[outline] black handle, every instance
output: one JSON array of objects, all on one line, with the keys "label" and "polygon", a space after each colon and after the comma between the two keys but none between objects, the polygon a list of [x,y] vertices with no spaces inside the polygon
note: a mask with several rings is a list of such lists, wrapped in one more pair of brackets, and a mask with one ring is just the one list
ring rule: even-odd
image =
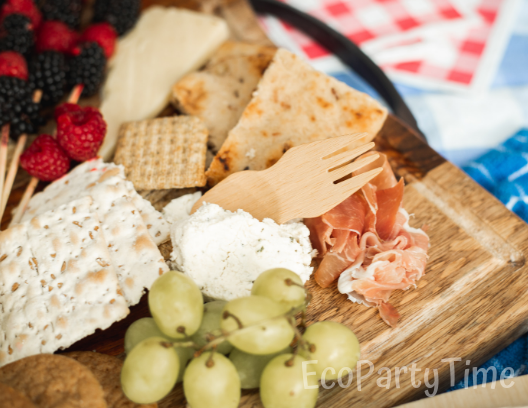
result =
[{"label": "black handle", "polygon": [[380,96],[384,99],[395,115],[412,128],[421,136],[425,137],[418,127],[416,120],[405,102],[392,83],[384,73],[360,48],[347,38],[321,21],[285,3],[274,0],[249,0],[257,13],[267,13],[285,21],[302,31],[332,53],[360,76],[377,91]]}]

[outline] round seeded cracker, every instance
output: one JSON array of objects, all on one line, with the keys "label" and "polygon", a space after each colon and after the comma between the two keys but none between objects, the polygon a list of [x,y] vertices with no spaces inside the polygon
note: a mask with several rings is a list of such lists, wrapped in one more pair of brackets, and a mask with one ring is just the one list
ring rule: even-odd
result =
[{"label": "round seeded cracker", "polygon": [[60,355],[41,354],[28,357],[11,363],[0,368],[0,382],[8,385],[23,393],[39,408],[107,408],[102,387],[93,374],[88,368],[74,360]]},{"label": "round seeded cracker", "polygon": [[91,370],[100,383],[103,389],[108,408],[157,408],[157,403],[143,405],[134,403],[127,398],[124,394],[121,386],[120,377],[123,361],[116,357],[94,352],[86,351],[78,351],[66,353],[64,355],[75,360],[84,365]]},{"label": "round seeded cracker", "polygon": [[36,406],[24,395],[22,393],[7,385],[0,382],[0,408],[36,408]]}]

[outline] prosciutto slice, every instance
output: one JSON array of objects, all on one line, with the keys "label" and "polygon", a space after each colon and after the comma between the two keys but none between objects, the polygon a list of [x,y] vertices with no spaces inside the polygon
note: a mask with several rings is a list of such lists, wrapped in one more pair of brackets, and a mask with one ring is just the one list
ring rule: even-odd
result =
[{"label": "prosciutto slice", "polygon": [[[384,154],[380,154],[380,158],[368,166],[360,170],[356,175],[380,166],[384,169],[376,178],[342,203],[322,216],[304,220],[309,229],[311,241],[322,260],[314,276],[317,283],[322,287],[328,287],[338,278],[338,290],[347,296],[351,301],[378,308],[381,317],[388,325],[395,327],[400,316],[397,311],[388,301],[393,290],[406,290],[414,286],[425,272],[429,239],[424,230],[409,227],[409,215],[402,206],[404,187],[403,178],[398,183]],[[373,153],[367,153],[364,157]]]}]

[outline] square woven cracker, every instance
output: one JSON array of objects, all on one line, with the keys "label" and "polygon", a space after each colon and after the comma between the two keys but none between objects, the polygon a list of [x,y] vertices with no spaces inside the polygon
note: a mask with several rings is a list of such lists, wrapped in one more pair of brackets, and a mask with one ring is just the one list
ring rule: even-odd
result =
[{"label": "square woven cracker", "polygon": [[182,116],[176,116],[123,124],[121,127],[114,162],[124,165],[127,178],[132,181],[137,190],[165,189],[204,186],[206,182],[205,173],[205,164],[208,135],[207,129],[202,121],[196,117]]}]

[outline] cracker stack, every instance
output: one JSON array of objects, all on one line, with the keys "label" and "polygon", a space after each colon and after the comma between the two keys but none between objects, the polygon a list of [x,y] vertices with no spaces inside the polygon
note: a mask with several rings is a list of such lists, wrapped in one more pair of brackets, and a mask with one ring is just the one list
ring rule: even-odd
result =
[{"label": "cracker stack", "polygon": [[88,196],[44,213],[0,233],[0,330],[3,334],[0,338],[0,366],[30,355],[53,352],[60,348],[65,348],[99,329],[106,329],[113,323],[124,318],[129,312],[126,300],[123,296],[93,200]]},{"label": "cracker stack", "polygon": [[206,181],[205,176],[205,161],[208,132],[202,121],[196,117],[176,116],[128,123],[121,126],[114,162],[124,166],[127,178],[132,181],[137,190],[154,190],[204,186]]},{"label": "cracker stack", "polygon": [[51,184],[43,191],[32,198],[24,217],[25,220],[68,202],[77,197],[89,196],[93,199],[95,210],[100,220],[110,254],[110,260],[116,272],[125,297],[129,305],[137,304],[145,290],[149,288],[158,276],[169,270],[157,246],[168,239],[168,224],[160,213],[155,210],[150,203],[137,194],[132,183],[124,178],[123,167],[104,163],[100,160],[93,160],[81,164],[64,177]]}]

